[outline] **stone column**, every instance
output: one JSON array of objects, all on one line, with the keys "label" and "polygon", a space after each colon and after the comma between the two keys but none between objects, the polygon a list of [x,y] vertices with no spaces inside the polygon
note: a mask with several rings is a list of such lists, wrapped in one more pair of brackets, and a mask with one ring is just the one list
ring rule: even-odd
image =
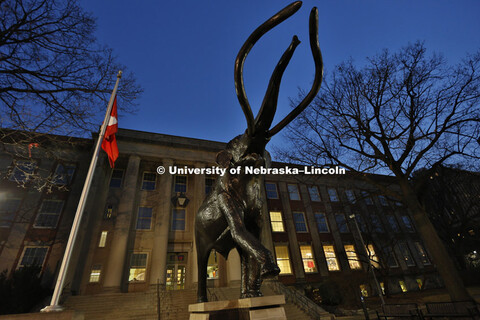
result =
[{"label": "stone column", "polygon": [[150,284],[156,284],[158,279],[160,284],[165,285],[166,275],[166,263],[168,246],[169,230],[172,207],[171,203],[172,191],[172,175],[168,173],[168,168],[173,165],[173,159],[164,159],[163,164],[166,170],[164,174],[160,176],[160,181],[157,190],[159,198],[158,201],[158,206],[156,210],[155,229],[154,241],[152,255],[152,269],[150,275]]},{"label": "stone column", "polygon": [[137,155],[130,155],[125,176],[124,185],[116,219],[112,245],[109,256],[107,270],[105,276],[104,287],[111,287],[116,289],[122,286],[122,277],[126,263],[125,259],[128,258],[127,249],[131,220],[135,218],[135,206],[137,190],[138,186],[137,185],[140,162],[140,157]]},{"label": "stone column", "polygon": [[303,268],[303,264],[296,235],[296,231],[290,206],[289,200],[289,196],[287,188],[287,184],[284,182],[279,182],[278,186],[279,186],[280,195],[284,212],[285,222],[285,227],[288,235],[289,241],[290,255],[291,253],[290,261],[293,268],[295,276],[300,281],[305,280],[305,273]]},{"label": "stone column", "polygon": [[[205,191],[205,174],[200,174],[195,176],[195,182],[193,194],[194,198],[191,204],[194,206],[194,217],[195,217],[206,196]],[[196,249],[195,234],[195,224],[193,220],[193,227],[192,232],[193,242],[192,253],[189,258],[191,268],[190,273],[192,277],[192,285],[196,286],[198,282],[198,270]],[[195,165],[196,168],[201,168],[206,167],[204,163],[197,162]]]}]

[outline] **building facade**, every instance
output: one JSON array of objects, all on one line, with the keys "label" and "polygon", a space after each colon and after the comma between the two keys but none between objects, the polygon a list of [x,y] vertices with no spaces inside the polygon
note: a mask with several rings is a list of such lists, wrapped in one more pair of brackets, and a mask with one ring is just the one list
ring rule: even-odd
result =
[{"label": "building facade", "polygon": [[[225,143],[121,129],[117,134],[120,156],[112,171],[103,155],[97,167],[67,279],[68,289],[75,294],[92,294],[104,292],[128,292],[145,291],[155,285],[170,291],[197,287],[197,269],[193,218],[215,181],[215,176],[179,173],[175,168],[202,168],[215,167],[215,155],[225,147]],[[309,290],[326,281],[335,282],[350,300],[377,294],[377,286],[372,277],[371,268],[375,271],[380,288],[388,294],[441,286],[441,282],[405,206],[378,193],[372,186],[347,173],[328,175],[298,174],[266,175],[266,209],[269,213],[265,218],[262,238],[263,244],[273,252],[282,271],[278,278],[283,284]],[[62,161],[44,159],[40,150],[28,160],[36,163],[32,172],[41,168],[57,177],[56,185],[69,187],[49,193],[17,188],[15,178],[23,178],[16,170],[26,164],[6,153],[1,159],[3,166],[12,168],[2,181],[3,190],[0,259],[0,267],[11,271],[28,264],[42,265],[45,281],[51,283],[58,270],[91,155],[92,141],[85,138],[81,147],[63,149]],[[214,252],[210,255],[208,266],[208,286],[240,286],[240,258],[234,249],[226,259]],[[377,176],[379,180],[391,185],[388,177]],[[280,168],[293,165],[274,163],[273,167]],[[159,165],[167,171],[159,174]]]}]

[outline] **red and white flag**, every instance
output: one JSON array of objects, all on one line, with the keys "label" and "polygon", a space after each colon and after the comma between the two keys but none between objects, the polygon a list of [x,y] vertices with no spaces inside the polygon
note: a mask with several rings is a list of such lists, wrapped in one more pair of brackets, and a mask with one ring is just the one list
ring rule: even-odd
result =
[{"label": "red and white flag", "polygon": [[103,150],[107,153],[109,160],[111,168],[114,168],[114,162],[118,157],[119,153],[117,144],[115,134],[118,130],[117,104],[117,98],[115,95],[113,106],[111,111],[110,116],[105,133],[105,135],[101,146]]}]

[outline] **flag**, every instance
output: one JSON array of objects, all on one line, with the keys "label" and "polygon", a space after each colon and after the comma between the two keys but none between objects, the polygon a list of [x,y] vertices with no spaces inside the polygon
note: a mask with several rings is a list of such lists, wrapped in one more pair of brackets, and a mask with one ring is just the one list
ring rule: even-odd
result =
[{"label": "flag", "polygon": [[117,104],[117,99],[115,95],[113,106],[111,111],[110,116],[105,133],[104,139],[103,139],[101,147],[108,155],[109,161],[111,168],[114,168],[114,162],[118,157],[119,153],[117,144],[115,134],[118,130]]}]

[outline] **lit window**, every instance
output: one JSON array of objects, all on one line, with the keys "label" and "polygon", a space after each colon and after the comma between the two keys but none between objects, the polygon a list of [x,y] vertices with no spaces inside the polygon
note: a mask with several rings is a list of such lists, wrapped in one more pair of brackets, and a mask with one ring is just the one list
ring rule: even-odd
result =
[{"label": "lit window", "polygon": [[129,278],[129,282],[136,281],[145,281],[146,279],[147,253],[133,253],[131,257],[130,263]]},{"label": "lit window", "polygon": [[288,184],[287,187],[289,195],[290,200],[300,200],[300,194],[299,196],[298,186],[295,184]]},{"label": "lit window", "polygon": [[416,281],[419,288],[421,291],[423,288],[423,283],[422,279],[418,278],[417,277]]},{"label": "lit window", "polygon": [[270,216],[272,231],[275,232],[284,232],[284,227],[283,223],[282,216],[281,212],[275,211],[270,211]]},{"label": "lit window", "polygon": [[399,283],[400,289],[401,287],[402,292],[406,292],[408,291],[404,281],[402,280],[400,280]]},{"label": "lit window", "polygon": [[311,186],[309,187],[308,188],[309,193],[310,197],[310,200],[316,202],[320,202],[321,200],[319,192],[317,187],[315,186]]},{"label": "lit window", "polygon": [[323,248],[327,264],[328,270],[331,271],[339,271],[340,269],[336,256],[333,245],[323,245]]},{"label": "lit window", "polygon": [[103,248],[104,246],[105,248],[108,232],[109,231],[102,231],[100,237],[100,238],[98,246]]},{"label": "lit window", "polygon": [[370,214],[370,216],[371,222],[373,226],[375,232],[382,233],[384,232],[384,229],[379,218],[377,214]]},{"label": "lit window", "polygon": [[419,242],[415,242],[415,246],[420,257],[421,261],[424,265],[430,265],[431,263],[431,262],[423,245]]},{"label": "lit window", "polygon": [[306,232],[308,231],[307,226],[305,219],[304,213],[302,212],[292,212],[294,220],[295,228],[297,232]]},{"label": "lit window", "polygon": [[35,266],[42,267],[48,250],[48,247],[44,246],[29,246],[24,248],[23,256],[19,265],[20,267],[29,266]]},{"label": "lit window", "polygon": [[339,232],[344,233],[348,233],[349,231],[349,229],[344,214],[335,214],[335,218],[338,228]]},{"label": "lit window", "polygon": [[406,228],[408,232],[415,232],[415,230],[413,226],[412,222],[409,216],[403,215],[405,216],[401,216],[402,221]]},{"label": "lit window", "polygon": [[69,185],[71,182],[76,169],[75,165],[71,165],[58,164],[56,168],[55,173],[53,177],[53,182],[58,185]]},{"label": "lit window", "polygon": [[360,290],[362,297],[366,297],[370,296],[368,294],[367,285],[363,284],[362,284],[358,287],[360,287]]},{"label": "lit window", "polygon": [[207,267],[207,277],[211,279],[219,278],[218,277],[218,263],[217,254],[215,250],[212,250],[210,253],[208,260]]},{"label": "lit window", "polygon": [[361,265],[357,255],[355,249],[354,245],[344,245],[344,248],[346,253],[350,268],[354,270],[359,269],[361,269]]},{"label": "lit window", "polygon": [[396,219],[393,215],[387,215],[387,221],[388,221],[390,226],[392,230],[396,233],[400,232],[400,229]]},{"label": "lit window", "polygon": [[101,265],[93,265],[91,271],[89,281],[91,283],[98,283],[100,279],[101,271]]},{"label": "lit window", "polygon": [[407,243],[403,242],[400,242],[399,241],[398,246],[403,257],[407,266],[415,266],[415,263],[413,259],[409,249]]},{"label": "lit window", "polygon": [[174,210],[173,208],[172,219],[172,230],[175,231],[185,231],[185,209],[179,208],[175,208]]},{"label": "lit window", "polygon": [[152,210],[154,210],[150,207],[139,207],[138,212],[136,224],[136,229],[139,230],[149,230],[151,229],[152,215]]},{"label": "lit window", "polygon": [[155,190],[156,186],[156,173],[148,172],[144,172],[143,175],[142,188],[140,189],[148,191]]},{"label": "lit window", "polygon": [[210,194],[210,193],[213,189],[215,182],[215,178],[211,177],[205,177],[205,193],[206,195]]},{"label": "lit window", "polygon": [[337,202],[339,201],[338,196],[336,191],[337,190],[333,188],[329,188],[327,189],[329,197],[329,198],[331,202]]},{"label": "lit window", "polygon": [[398,263],[392,248],[387,246],[383,248],[384,255],[388,266],[392,268],[398,267]]},{"label": "lit window", "polygon": [[104,219],[108,219],[112,218],[113,212],[113,205],[107,205],[106,209],[104,213]]},{"label": "lit window", "polygon": [[378,198],[382,206],[388,206],[388,202],[385,196],[381,195],[379,195]]},{"label": "lit window", "polygon": [[368,192],[365,191],[361,191],[362,197],[363,197],[366,204],[369,205],[373,205],[373,202]]},{"label": "lit window", "polygon": [[287,246],[275,246],[275,252],[276,256],[277,264],[280,269],[280,274],[290,274],[292,273],[290,263],[289,255]]},{"label": "lit window", "polygon": [[316,268],[315,262],[313,257],[312,248],[310,245],[301,245],[300,248],[303,264],[305,273],[312,273],[317,271]]},{"label": "lit window", "polygon": [[187,192],[187,176],[181,175],[176,175],[175,178],[175,186],[174,191],[177,192],[183,193]]},{"label": "lit window", "polygon": [[328,233],[329,231],[327,220],[327,219],[324,213],[315,213],[315,218],[317,225],[318,232],[323,233]]},{"label": "lit window", "polygon": [[271,183],[267,182],[265,183],[266,191],[266,195],[268,199],[278,199],[278,196],[277,187],[275,183]]},{"label": "lit window", "polygon": [[348,201],[353,204],[354,203],[356,202],[356,198],[354,193],[353,190],[351,190],[347,189],[346,191],[345,189],[345,193]]},{"label": "lit window", "polygon": [[34,172],[36,168],[36,162],[33,161],[17,160],[15,161],[14,162],[14,168],[12,172],[9,177],[9,180],[12,181],[21,182],[25,182],[29,179],[30,179]]},{"label": "lit window", "polygon": [[380,268],[380,261],[376,253],[372,244],[368,244],[366,247],[367,254],[372,266],[373,266],[376,268]]},{"label": "lit window", "polygon": [[386,295],[385,291],[385,287],[384,282],[380,282],[379,285],[380,283],[381,292],[382,290],[382,295]]},{"label": "lit window", "polygon": [[114,169],[111,176],[110,185],[111,188],[120,188],[122,185],[124,171],[119,169]]},{"label": "lit window", "polygon": [[47,228],[55,228],[57,225],[59,217],[63,207],[64,201],[58,200],[44,200],[42,203],[34,224],[34,227]]},{"label": "lit window", "polygon": [[15,217],[16,214],[19,208],[21,201],[20,199],[7,199],[0,202],[0,227],[10,227],[14,221]]}]

